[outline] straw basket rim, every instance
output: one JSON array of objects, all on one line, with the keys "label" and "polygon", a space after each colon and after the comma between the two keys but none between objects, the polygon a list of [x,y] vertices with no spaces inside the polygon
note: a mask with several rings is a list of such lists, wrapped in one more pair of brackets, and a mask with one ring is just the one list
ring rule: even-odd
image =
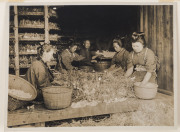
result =
[{"label": "straw basket rim", "polygon": [[[68,89],[72,91],[74,89],[72,89],[68,87],[54,86],[50,86],[48,87],[42,88],[42,91],[45,93],[56,94],[60,94],[58,93],[51,93],[46,91],[47,89],[52,88],[64,88]],[[67,93],[71,91],[62,91],[64,92],[60,92],[63,93]]]},{"label": "straw basket rim", "polygon": [[[24,79],[20,77],[15,75],[9,74],[8,82],[9,84],[8,85],[8,89],[13,89],[11,88],[10,87],[10,78],[13,79],[11,78],[15,79],[16,78],[21,81],[24,82],[29,86],[30,86],[34,93],[33,93],[31,98],[22,98],[15,95],[13,95],[8,92],[8,95],[18,100],[25,101],[30,101],[34,100],[37,96],[37,90],[36,89],[31,83]],[[15,87],[14,89],[16,89]]]},{"label": "straw basket rim", "polygon": [[[148,84],[151,84],[155,86],[153,87],[149,87],[146,89],[154,89],[158,87],[158,85],[157,84],[148,82]],[[147,88],[144,86],[139,86],[137,85],[141,82],[135,82],[134,85],[136,88]]]}]

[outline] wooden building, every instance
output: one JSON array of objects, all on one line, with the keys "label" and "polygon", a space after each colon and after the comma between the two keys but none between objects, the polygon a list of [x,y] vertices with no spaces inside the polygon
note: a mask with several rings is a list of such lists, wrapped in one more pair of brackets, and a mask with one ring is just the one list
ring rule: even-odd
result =
[{"label": "wooden building", "polygon": [[[101,37],[104,38],[108,38],[107,41],[109,42],[103,42],[101,47],[106,47],[110,48],[109,44],[110,44],[112,39],[114,35],[120,34],[124,32],[129,33],[133,31],[141,31],[145,33],[146,40],[149,48],[151,48],[158,57],[161,63],[161,67],[158,73],[158,81],[159,89],[167,93],[172,94],[173,90],[173,5],[157,5],[135,6],[121,6],[115,5],[117,6],[111,6],[111,8],[107,6],[99,6],[96,10],[96,6],[79,6],[77,7],[65,6],[57,10],[58,17],[57,23],[59,23],[62,28],[60,32],[64,32],[64,34],[60,33],[61,37],[72,36],[76,33],[76,37],[78,36],[83,39],[91,39],[92,37],[92,42],[95,47],[98,47],[96,39]],[[19,75],[20,68],[19,65],[19,43],[20,41],[18,35],[18,29],[21,27],[18,27],[18,10],[17,6],[14,6],[14,21],[15,51],[15,71],[16,75]],[[45,38],[42,40],[46,42],[50,41],[49,35],[50,33],[48,26],[49,21],[48,8],[47,6],[44,6],[43,9],[44,20],[44,25],[43,29]],[[63,24],[70,28],[66,30],[66,29],[61,26]],[[99,21],[99,25],[97,24],[92,24],[93,22],[96,23]],[[91,24],[86,24],[87,21],[90,21]],[[93,15],[89,15],[90,12],[93,12]],[[79,12],[79,19],[77,19],[78,15]],[[113,11],[109,13],[109,10]],[[118,14],[119,11],[122,14]],[[119,22],[119,27],[117,26]],[[76,7],[78,10],[75,10]],[[97,18],[101,16],[101,18]],[[68,33],[64,31],[68,31]]]}]

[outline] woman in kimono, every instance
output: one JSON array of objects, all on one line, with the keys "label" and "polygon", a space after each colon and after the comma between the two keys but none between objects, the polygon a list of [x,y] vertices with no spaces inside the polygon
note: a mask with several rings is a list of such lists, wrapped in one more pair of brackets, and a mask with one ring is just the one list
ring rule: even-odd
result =
[{"label": "woman in kimono", "polygon": [[38,94],[36,99],[37,101],[41,101],[43,100],[42,96],[42,92],[41,89],[45,87],[50,86],[52,81],[53,81],[53,75],[50,71],[46,63],[51,61],[53,59],[53,55],[55,51],[54,50],[51,45],[47,44],[45,44],[38,47],[37,52],[38,50],[38,55],[37,59],[34,60],[31,65],[26,74],[26,80],[30,82],[36,89]]},{"label": "woman in kimono", "polygon": [[64,73],[64,72],[68,71],[75,70],[78,68],[74,66],[72,64],[73,61],[80,61],[84,59],[84,57],[79,55],[76,53],[75,52],[77,48],[77,45],[73,44],[70,46],[69,47],[69,48],[64,50],[58,58],[59,58],[59,61],[60,71]]},{"label": "woman in kimono", "polygon": [[144,33],[142,32],[139,33],[135,32],[132,35],[132,45],[133,51],[130,53],[127,64],[127,69],[128,69],[125,75],[127,77],[134,77],[135,80],[133,81],[137,82],[141,82],[141,85],[139,86],[144,86],[147,82],[156,83],[156,65],[157,63],[155,57],[156,57],[153,51],[150,49],[146,47],[146,41],[145,43]]},{"label": "woman in kimono", "polygon": [[114,56],[113,57],[112,61],[111,62],[111,67],[107,70],[109,71],[116,70],[114,69],[121,68],[125,71],[127,70],[127,62],[129,54],[129,52],[124,48],[123,47],[122,43],[120,39],[114,39],[113,42],[113,46],[116,52]]},{"label": "woman in kimono", "polygon": [[86,58],[81,61],[81,65],[85,66],[83,65],[87,66],[85,65],[92,65],[91,62],[92,57],[90,49],[91,44],[89,40],[85,40],[83,44],[83,47],[80,51],[80,55],[81,55]]}]

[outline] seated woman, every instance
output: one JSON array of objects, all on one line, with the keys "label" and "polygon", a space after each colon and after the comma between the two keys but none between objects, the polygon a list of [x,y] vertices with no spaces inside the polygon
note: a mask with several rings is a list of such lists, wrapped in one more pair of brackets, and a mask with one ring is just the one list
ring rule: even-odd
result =
[{"label": "seated woman", "polygon": [[90,50],[90,48],[91,44],[89,40],[85,40],[83,44],[83,47],[80,51],[80,55],[81,55],[86,58],[81,61],[81,65],[85,66],[83,65],[87,66],[85,65],[91,65],[91,60],[92,56]]},{"label": "seated woman", "polygon": [[84,59],[85,58],[81,56],[76,53],[75,52],[77,48],[77,45],[75,44],[71,44],[73,45],[69,46],[69,48],[64,50],[61,54],[60,56],[59,54],[58,60],[59,58],[59,63],[60,71],[63,73],[70,70],[74,70],[78,68],[76,66],[75,68],[72,64],[73,61],[80,61]]},{"label": "seated woman", "polygon": [[36,100],[38,101],[42,101],[43,100],[42,96],[42,92],[41,89],[45,87],[50,86],[52,81],[53,81],[53,75],[50,71],[46,63],[51,61],[53,59],[53,55],[55,51],[54,50],[51,45],[47,44],[45,44],[38,47],[38,55],[37,59],[34,60],[31,65],[26,74],[26,80],[30,82],[37,90],[38,95],[37,96]]},{"label": "seated woman", "polygon": [[127,62],[129,54],[129,53],[124,47],[123,49],[122,43],[120,39],[114,39],[113,42],[113,46],[116,52],[116,53],[113,58],[111,62],[111,65],[109,69],[107,70],[109,71],[116,70],[114,69],[121,68],[125,71],[127,70]]},{"label": "seated woman", "polygon": [[134,78],[136,82],[141,82],[141,86],[143,86],[147,83],[149,82],[156,83],[156,67],[157,61],[156,63],[155,55],[152,50],[147,48],[146,45],[145,39],[144,37],[144,33],[140,32],[141,33],[134,32],[132,35],[132,46],[133,50],[130,54],[128,59],[127,66],[128,69],[125,75],[127,77],[131,76],[132,74],[132,77],[136,77]]}]

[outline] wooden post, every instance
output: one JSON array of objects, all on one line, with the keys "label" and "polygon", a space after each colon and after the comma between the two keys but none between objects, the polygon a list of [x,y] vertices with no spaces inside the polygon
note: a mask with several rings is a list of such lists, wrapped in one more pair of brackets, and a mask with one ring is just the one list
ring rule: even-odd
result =
[{"label": "wooden post", "polygon": [[140,32],[143,32],[144,28],[143,30],[143,6],[141,6],[140,9]]},{"label": "wooden post", "polygon": [[19,46],[18,31],[18,11],[17,6],[14,6],[14,15],[15,13],[14,18],[14,27],[15,25],[14,29],[15,41],[15,73],[18,77],[19,75]]},{"label": "wooden post", "polygon": [[156,33],[156,28],[157,28],[156,24],[157,14],[156,16],[157,5],[155,5],[154,8],[154,15],[153,20],[154,22],[153,27],[152,31],[153,29],[153,43],[154,47],[153,45],[154,49],[154,52],[157,56],[157,48],[156,37],[157,39],[156,35],[157,31]]},{"label": "wooden post", "polygon": [[49,21],[48,18],[49,20],[48,10],[48,6],[44,6],[44,11],[45,25],[45,43],[49,43],[49,23],[48,25]]},{"label": "wooden post", "polygon": [[148,41],[149,35],[149,31],[148,30],[149,26],[147,25],[149,25],[148,18],[149,14],[148,13],[148,6],[145,6],[144,9],[144,14],[145,12],[144,17],[144,28],[145,38],[148,48],[149,46],[149,42]]}]

